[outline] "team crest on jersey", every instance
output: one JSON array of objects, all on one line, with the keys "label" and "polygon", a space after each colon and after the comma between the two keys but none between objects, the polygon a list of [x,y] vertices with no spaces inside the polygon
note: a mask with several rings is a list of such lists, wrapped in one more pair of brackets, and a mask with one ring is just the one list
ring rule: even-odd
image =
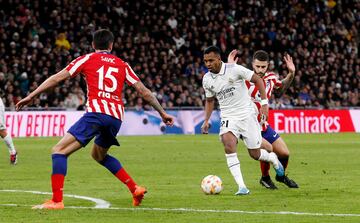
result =
[{"label": "team crest on jersey", "polygon": [[210,89],[214,89],[214,86],[212,85],[211,84]]}]

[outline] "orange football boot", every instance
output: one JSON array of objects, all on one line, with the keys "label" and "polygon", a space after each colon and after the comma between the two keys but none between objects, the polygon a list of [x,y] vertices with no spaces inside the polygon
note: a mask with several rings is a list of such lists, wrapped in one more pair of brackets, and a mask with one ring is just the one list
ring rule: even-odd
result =
[{"label": "orange football boot", "polygon": [[53,200],[49,200],[47,201],[42,204],[33,206],[32,209],[64,209],[64,203],[62,202],[54,202]]},{"label": "orange football boot", "polygon": [[145,193],[147,193],[147,191],[145,187],[137,186],[134,187],[136,188],[135,191],[132,193],[133,197],[133,206],[139,206],[142,201],[144,197]]}]

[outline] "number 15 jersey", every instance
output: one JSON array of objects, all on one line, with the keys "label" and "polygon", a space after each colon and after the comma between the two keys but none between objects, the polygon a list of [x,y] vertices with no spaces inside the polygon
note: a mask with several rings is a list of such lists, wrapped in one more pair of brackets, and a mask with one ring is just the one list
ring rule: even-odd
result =
[{"label": "number 15 jersey", "polygon": [[86,111],[106,114],[114,117],[123,121],[124,113],[124,105],[122,99],[122,90],[125,81],[130,86],[136,83],[139,79],[130,66],[119,58],[109,53],[101,52],[95,52],[81,56],[72,61],[65,69],[70,73],[71,77],[74,77],[81,73],[84,77],[87,85],[87,96]]}]

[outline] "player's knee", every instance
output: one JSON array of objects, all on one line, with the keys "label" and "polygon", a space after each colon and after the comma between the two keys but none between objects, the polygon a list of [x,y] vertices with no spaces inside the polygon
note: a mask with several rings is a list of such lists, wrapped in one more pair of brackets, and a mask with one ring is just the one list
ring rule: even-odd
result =
[{"label": "player's knee", "polygon": [[263,141],[261,145],[261,149],[265,149],[266,151],[271,152],[273,151],[273,149],[272,145],[268,142],[264,140]]},{"label": "player's knee", "polygon": [[256,154],[250,154],[251,157],[255,160],[259,160],[260,156]]},{"label": "player's knee", "polygon": [[250,156],[251,157],[255,160],[258,160],[260,157],[260,150],[258,149],[248,149],[248,152]]},{"label": "player's knee", "polygon": [[56,146],[52,147],[52,153],[61,153],[61,152],[63,149],[64,148],[60,145],[54,145]]}]

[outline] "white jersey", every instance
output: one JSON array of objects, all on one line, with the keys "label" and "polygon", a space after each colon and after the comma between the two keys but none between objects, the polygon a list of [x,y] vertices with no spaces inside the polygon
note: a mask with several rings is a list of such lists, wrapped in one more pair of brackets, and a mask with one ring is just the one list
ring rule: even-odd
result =
[{"label": "white jersey", "polygon": [[245,119],[250,115],[256,113],[255,107],[248,93],[248,89],[245,83],[246,80],[250,81],[254,72],[240,65],[235,64],[231,63],[226,63],[222,62],[220,72],[216,74],[209,72],[206,73],[203,78],[203,88],[204,88],[206,97],[216,97],[219,102],[220,107],[221,119],[229,119],[241,120]]}]

